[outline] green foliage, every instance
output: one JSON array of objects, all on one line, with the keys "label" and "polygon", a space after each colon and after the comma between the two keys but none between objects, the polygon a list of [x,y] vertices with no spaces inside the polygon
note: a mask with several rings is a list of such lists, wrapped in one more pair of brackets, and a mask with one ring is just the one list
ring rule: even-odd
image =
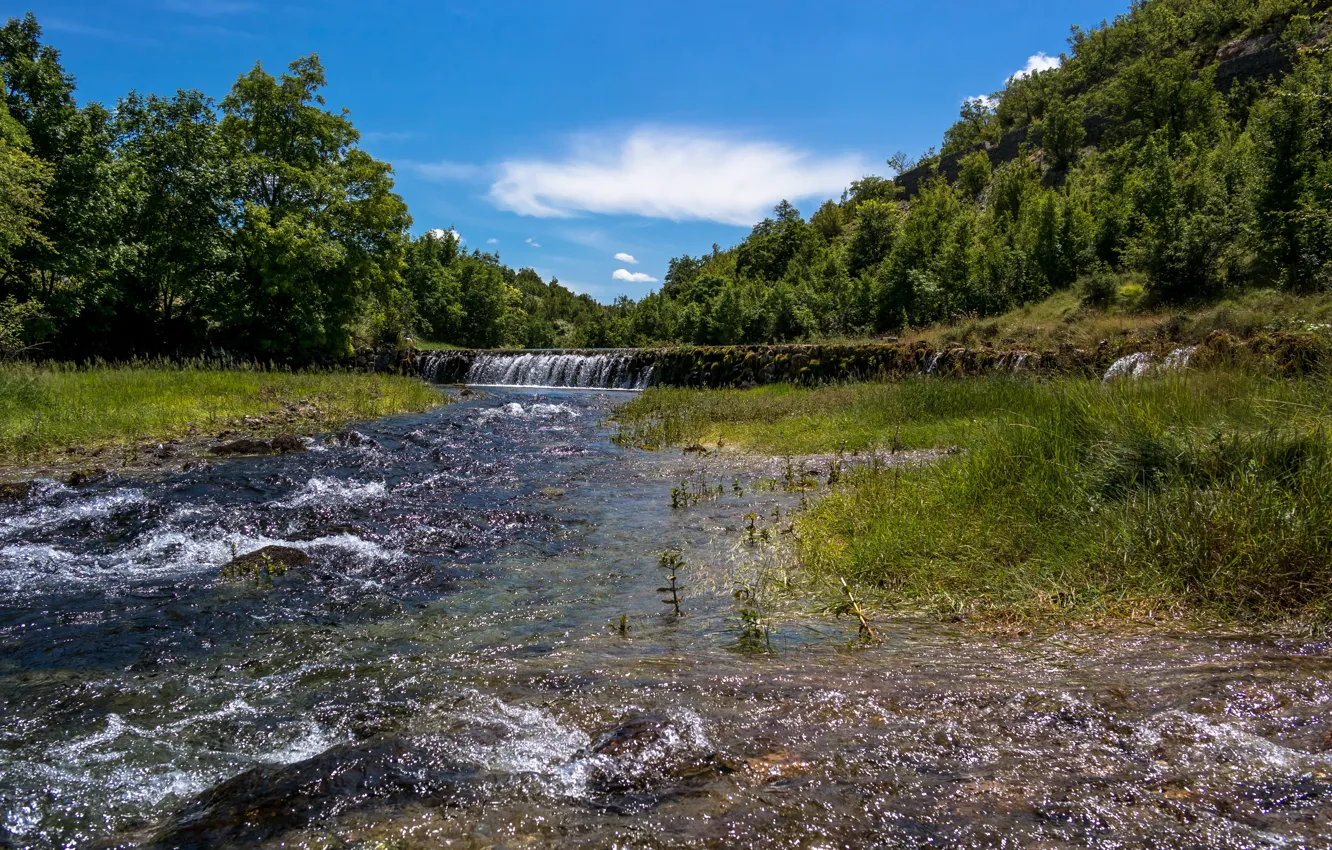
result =
[{"label": "green foliage", "polygon": [[358,148],[359,136],[346,111],[328,110],[321,93],[327,82],[317,56],[302,57],[276,78],[259,65],[240,78],[219,105],[199,92],[181,91],[170,97],[129,93],[111,113],[96,104],[76,106],[73,81],[31,14],[0,29],[0,55],[7,109],[0,113],[0,301],[4,306],[4,351],[38,344],[46,356],[75,358],[204,353],[218,348],[264,361],[299,364],[340,360],[355,343],[400,343],[410,336],[467,346],[619,345],[632,333],[626,305],[609,309],[526,270],[515,273],[491,254],[465,254],[452,236],[407,236],[411,218],[394,188],[392,168]]},{"label": "green foliage", "polygon": [[1322,54],[1308,55],[1271,97],[1255,107],[1253,120],[1258,151],[1259,173],[1255,203],[1260,254],[1275,275],[1287,286],[1303,292],[1326,288],[1332,279],[1328,266],[1332,258],[1332,124],[1332,58]]},{"label": "green foliage", "polygon": [[[0,60],[7,110],[0,118],[0,303],[8,304],[9,345],[69,358],[200,353],[220,348],[256,359],[294,364],[338,360],[354,342],[399,343],[411,337],[454,346],[603,347],[664,343],[743,344],[889,333],[942,321],[998,315],[1070,288],[1094,273],[1144,282],[1143,306],[1191,303],[1273,283],[1298,293],[1322,290],[1332,276],[1332,60],[1321,46],[1332,12],[1309,0],[1142,0],[1100,27],[1073,30],[1059,68],[1012,77],[1002,91],[963,103],[958,120],[918,163],[899,153],[888,162],[898,179],[866,175],[806,220],[785,200],[734,248],[672,259],[660,291],[605,305],[462,245],[442,230],[412,238],[407,208],[395,192],[391,167],[362,151],[347,112],[326,109],[319,58],[303,56],[276,78],[256,65],[217,106],[200,92],[124,97],[113,111],[74,100],[74,83],[31,15],[0,28]],[[1117,299],[1101,288],[1088,297],[1107,306]]]},{"label": "green foliage", "polygon": [[[1325,287],[1332,261],[1332,165],[1328,165],[1332,63],[1317,42],[1332,21],[1319,4],[1289,0],[1147,0],[1094,30],[1075,29],[1061,67],[1012,78],[1002,92],[963,103],[959,120],[945,132],[940,157],[930,153],[918,165],[899,153],[889,163],[896,172],[912,171],[913,196],[903,203],[892,180],[871,176],[853,183],[838,202],[827,201],[806,226],[786,203],[730,252],[674,261],[664,288],[636,306],[634,341],[760,342],[899,330],[960,317],[999,314],[1065,289],[1099,269],[1103,280],[1140,275],[1149,304],[1175,304],[1215,298],[1230,290],[1276,282],[1297,291]],[[1264,47],[1281,53],[1274,76],[1226,77],[1217,59]],[[1117,295],[1103,286],[1089,300],[1109,306]],[[1280,60],[1294,62],[1294,71],[1282,79]],[[1236,39],[1265,38],[1226,49]]]}]

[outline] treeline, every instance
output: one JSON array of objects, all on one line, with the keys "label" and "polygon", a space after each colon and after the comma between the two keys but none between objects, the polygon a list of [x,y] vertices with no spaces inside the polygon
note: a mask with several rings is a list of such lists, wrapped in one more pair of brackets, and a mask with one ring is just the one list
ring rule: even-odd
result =
[{"label": "treeline", "polygon": [[601,321],[603,307],[527,270],[515,273],[490,254],[465,253],[452,234],[438,231],[413,239],[407,206],[395,192],[391,167],[363,151],[348,113],[328,110],[320,93],[326,78],[316,56],[299,59],[277,78],[256,64],[219,104],[198,91],[180,91],[170,97],[129,93],[110,109],[96,103],[77,105],[73,80],[31,14],[0,28],[0,62],[6,109],[0,111],[0,355],[24,351],[43,357],[81,359],[218,352],[279,362],[335,361],[347,355],[354,343],[398,342],[413,334],[465,345],[587,345],[581,329]]},{"label": "treeline", "polygon": [[1186,303],[1257,283],[1308,292],[1332,284],[1332,22],[1325,0],[1144,0],[1113,21],[1091,30],[1074,29],[1061,67],[1012,79],[1000,93],[966,102],[938,151],[927,151],[919,164],[900,154],[889,163],[919,178],[909,199],[895,182],[868,176],[806,219],[786,202],[732,250],[673,260],[661,290],[613,316],[613,335],[625,343],[672,340],[724,344],[878,333],[964,316],[994,314],[1075,285],[1091,303]]},{"label": "treeline", "polygon": [[1060,67],[1011,79],[1001,92],[967,102],[937,151],[889,160],[898,178],[864,177],[807,218],[785,201],[738,246],[672,260],[662,288],[641,300],[602,305],[481,252],[466,253],[449,232],[410,237],[411,217],[394,187],[391,167],[362,151],[348,114],[325,109],[318,58],[299,59],[277,78],[256,65],[219,104],[190,90],[167,97],[128,94],[113,109],[75,103],[73,82],[30,14],[0,29],[0,64],[8,109],[0,116],[0,353],[26,348],[46,357],[79,358],[222,350],[268,360],[299,362],[339,359],[354,344],[421,338],[467,346],[589,347],[667,343],[734,344],[876,334],[957,317],[994,314],[1074,286],[1090,304],[1188,303],[1256,284],[1310,292],[1332,285],[1332,17],[1329,0],[1141,0],[1112,22],[1073,32]]}]

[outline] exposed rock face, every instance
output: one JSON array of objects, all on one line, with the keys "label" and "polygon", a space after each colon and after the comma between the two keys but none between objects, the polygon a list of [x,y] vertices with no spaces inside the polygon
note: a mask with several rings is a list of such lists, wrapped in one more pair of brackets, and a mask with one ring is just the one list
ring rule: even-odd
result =
[{"label": "exposed rock face", "polygon": [[368,373],[408,375],[417,374],[417,352],[414,347],[398,347],[389,345],[377,347],[368,347],[356,349],[350,358],[344,361],[340,365],[353,371]]}]

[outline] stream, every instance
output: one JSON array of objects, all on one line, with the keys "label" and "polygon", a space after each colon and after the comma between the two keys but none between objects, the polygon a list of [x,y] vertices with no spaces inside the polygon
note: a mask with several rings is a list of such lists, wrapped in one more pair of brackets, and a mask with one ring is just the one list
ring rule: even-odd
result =
[{"label": "stream", "polygon": [[[1332,647],[1325,640],[1142,630],[1003,637],[962,625],[901,620],[877,623],[878,643],[859,642],[855,620],[808,613],[771,617],[737,592],[775,557],[746,541],[746,512],[776,530],[804,496],[775,485],[778,466],[617,447],[606,419],[624,394],[600,391],[494,389],[426,413],[361,424],[302,453],[220,462],[164,477],[115,478],[76,489],[48,481],[28,503],[0,505],[0,847],[599,847],[1332,848]],[[270,544],[301,548],[312,562],[265,581],[221,576],[227,561]],[[663,602],[661,552],[679,549],[682,617]],[[671,489],[687,479],[722,491],[687,508],[672,508]]]}]

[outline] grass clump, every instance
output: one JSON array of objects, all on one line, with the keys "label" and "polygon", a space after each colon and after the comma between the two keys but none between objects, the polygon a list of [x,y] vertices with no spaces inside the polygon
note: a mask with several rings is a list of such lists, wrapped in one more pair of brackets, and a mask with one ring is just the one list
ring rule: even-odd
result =
[{"label": "grass clump", "polygon": [[[848,436],[870,448],[898,433],[923,444],[953,441],[964,449],[924,468],[861,469],[848,475],[849,484],[817,503],[797,520],[795,555],[809,577],[834,586],[846,579],[876,605],[952,617],[1015,618],[1054,616],[1082,619],[1190,616],[1249,622],[1294,617],[1326,622],[1332,612],[1332,382],[1324,375],[1298,382],[1218,369],[1110,385],[1070,377],[1046,382],[993,378],[788,390],[777,406],[761,392],[697,394],[695,399],[662,396],[642,402],[660,422],[673,416],[696,431],[708,431],[728,443],[765,451],[796,421],[805,450],[828,451]],[[835,398],[845,405],[820,412],[808,402]],[[908,428],[899,422],[910,410],[921,418]]]},{"label": "grass clump", "polygon": [[334,427],[345,422],[429,409],[444,399],[437,389],[415,378],[344,373],[266,371],[252,368],[217,368],[201,364],[149,364],[77,366],[0,363],[0,461],[26,461],[52,455],[70,447],[97,448],[165,440],[245,425],[259,431]]}]

